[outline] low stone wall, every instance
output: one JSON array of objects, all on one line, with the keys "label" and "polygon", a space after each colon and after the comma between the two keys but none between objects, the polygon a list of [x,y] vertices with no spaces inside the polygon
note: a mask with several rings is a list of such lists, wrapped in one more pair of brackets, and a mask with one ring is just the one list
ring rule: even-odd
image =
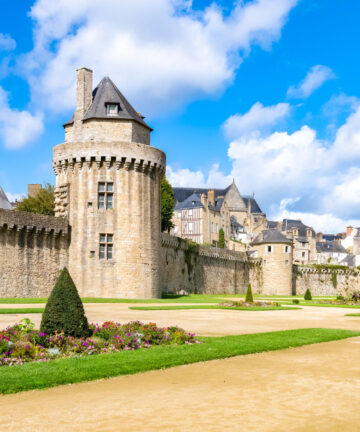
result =
[{"label": "low stone wall", "polygon": [[301,266],[294,266],[293,272],[294,274],[294,293],[299,294],[304,294],[308,288],[313,295],[326,295],[331,296],[338,295],[349,296],[356,290],[360,290],[360,271],[357,269],[342,269],[322,268],[316,268]]},{"label": "low stone wall", "polygon": [[190,293],[225,294],[234,294],[246,292],[248,282],[252,283],[253,292],[261,292],[262,282],[262,274],[260,261],[250,261],[245,252],[236,252],[207,246],[191,245],[184,240],[167,234],[162,234],[161,266],[162,270],[161,281],[161,288],[163,292],[171,292],[175,293],[184,292]]},{"label": "low stone wall", "polygon": [[67,220],[50,216],[0,209],[0,297],[47,297],[51,291],[60,270],[68,264],[68,257],[69,233]]}]

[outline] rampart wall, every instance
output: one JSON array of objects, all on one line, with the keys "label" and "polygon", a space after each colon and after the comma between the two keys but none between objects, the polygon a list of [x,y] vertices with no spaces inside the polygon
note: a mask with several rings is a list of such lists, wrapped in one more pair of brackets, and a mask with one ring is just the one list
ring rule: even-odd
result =
[{"label": "rampart wall", "polygon": [[252,284],[253,292],[262,292],[262,271],[261,262],[257,260],[250,260],[245,252],[237,252],[206,246],[192,245],[179,238],[162,233],[161,266],[162,271],[161,278],[161,287],[163,292],[180,293],[178,292],[217,294],[223,293],[230,294],[245,293],[248,283]]},{"label": "rampart wall", "polygon": [[67,220],[50,216],[0,209],[0,297],[47,297],[50,293],[60,270],[68,264],[68,257],[69,233]]},{"label": "rampart wall", "polygon": [[356,290],[360,290],[360,271],[354,268],[344,269],[338,269],[324,266],[323,269],[321,266],[317,267],[294,266],[293,272],[294,288],[294,292],[297,294],[304,294],[309,287],[312,295],[326,295],[331,296],[338,295],[349,296]]}]

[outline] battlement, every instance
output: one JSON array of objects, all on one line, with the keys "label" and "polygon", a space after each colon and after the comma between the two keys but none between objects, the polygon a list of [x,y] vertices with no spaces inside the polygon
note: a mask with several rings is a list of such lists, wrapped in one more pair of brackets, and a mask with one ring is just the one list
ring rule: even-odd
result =
[{"label": "battlement", "polygon": [[11,210],[0,209],[0,229],[10,229],[21,230],[25,229],[30,231],[67,236],[69,235],[69,227],[67,219],[51,216]]}]

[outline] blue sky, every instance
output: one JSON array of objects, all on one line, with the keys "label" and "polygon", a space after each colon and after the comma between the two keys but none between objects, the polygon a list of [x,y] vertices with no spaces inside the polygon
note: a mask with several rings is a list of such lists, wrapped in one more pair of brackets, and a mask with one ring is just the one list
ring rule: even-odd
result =
[{"label": "blue sky", "polygon": [[231,1],[179,0],[92,0],[46,0],[11,2],[0,0],[0,184],[10,196],[26,193],[28,183],[54,182],[51,164],[52,147],[64,140],[62,124],[71,116],[74,104],[75,69],[80,66],[93,67],[95,84],[107,73],[153,128],[152,144],[166,152],[169,178],[173,185],[223,187],[234,178],[242,194],[255,194],[261,207],[271,219],[286,217],[300,218],[319,231],[341,231],[348,224],[360,225],[360,57],[356,54],[360,39],[357,29],[360,12],[360,4],[355,0],[266,0],[235,2]]}]

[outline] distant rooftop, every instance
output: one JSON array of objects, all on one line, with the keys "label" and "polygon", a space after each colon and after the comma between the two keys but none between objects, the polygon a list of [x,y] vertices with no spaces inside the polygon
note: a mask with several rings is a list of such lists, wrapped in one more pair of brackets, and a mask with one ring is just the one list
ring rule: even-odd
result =
[{"label": "distant rooftop", "polygon": [[0,209],[12,210],[12,206],[7,197],[5,193],[1,187],[0,185]]},{"label": "distant rooftop", "polygon": [[251,245],[266,243],[285,243],[292,244],[292,241],[284,236],[284,235],[275,229],[268,229],[270,230],[265,230],[260,233],[252,242]]}]

